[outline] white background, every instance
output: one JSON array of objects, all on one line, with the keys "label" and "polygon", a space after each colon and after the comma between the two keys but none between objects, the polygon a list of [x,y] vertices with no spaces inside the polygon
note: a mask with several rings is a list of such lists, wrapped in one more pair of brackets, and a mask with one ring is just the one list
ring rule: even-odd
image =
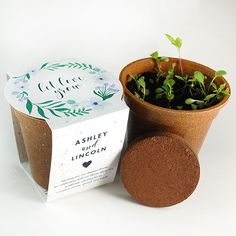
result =
[{"label": "white background", "polygon": [[[236,100],[234,92],[236,73],[235,62],[236,46],[236,1],[232,0],[177,0],[110,1],[46,0],[35,1],[31,0],[0,0],[0,75],[1,79],[0,108],[0,236],[20,235],[24,236],[53,235],[152,235],[201,236],[236,235],[236,157],[235,142]],[[133,60],[147,56],[157,48],[162,55],[172,56],[177,54],[175,48],[168,43],[164,36],[165,32],[183,38],[182,57],[197,61],[216,69],[225,69],[228,73],[227,78],[231,84],[233,91],[230,101],[214,122],[199,155],[201,166],[201,178],[198,188],[190,198],[184,202],[171,208],[155,209],[136,204],[126,193],[119,182],[89,191],[46,205],[40,201],[39,195],[33,187],[30,181],[19,167],[17,161],[18,156],[14,139],[9,107],[3,97],[3,89],[5,81],[5,73],[22,69],[44,61],[75,57],[84,61],[97,64],[114,73],[117,77],[122,67]]]}]

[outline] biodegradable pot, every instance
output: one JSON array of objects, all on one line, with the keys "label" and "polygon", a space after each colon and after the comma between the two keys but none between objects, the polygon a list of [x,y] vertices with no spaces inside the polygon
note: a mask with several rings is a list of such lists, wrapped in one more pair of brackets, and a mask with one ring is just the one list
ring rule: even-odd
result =
[{"label": "biodegradable pot", "polygon": [[[120,74],[119,78],[123,88],[125,101],[130,108],[130,111],[128,125],[128,144],[135,138],[139,136],[154,131],[169,132],[182,136],[191,146],[197,155],[198,154],[208,130],[213,120],[219,111],[226,103],[229,97],[228,96],[224,97],[222,101],[211,107],[200,110],[177,110],[160,107],[146,102],[138,98],[131,93],[126,86],[127,83],[130,78],[129,74],[139,74],[144,72],[153,71],[156,66],[156,64],[154,60],[150,58],[145,58],[133,62],[124,67]],[[184,74],[192,75],[196,70],[201,72],[209,78],[213,78],[215,72],[213,69],[192,61],[182,59],[182,62]],[[177,58],[169,58],[169,61],[160,63],[160,67],[165,73],[171,67],[172,63],[177,63],[175,73],[180,74],[179,61]],[[223,77],[220,77],[215,80],[216,84],[226,83],[227,88],[231,89],[228,83]]]},{"label": "biodegradable pot", "polygon": [[14,130],[16,140],[17,148],[19,156],[20,162],[22,163],[28,161],[27,153],[26,150],[23,136],[20,124],[17,118],[16,117],[15,113],[14,108],[11,108],[12,119]]},{"label": "biodegradable pot", "polygon": [[35,181],[41,186],[46,189],[48,188],[50,168],[51,164],[52,144],[52,135],[51,130],[48,125],[44,120],[32,117],[22,113],[18,111],[13,108],[12,110],[14,126],[16,137],[19,154],[22,163],[28,159],[32,175]]}]

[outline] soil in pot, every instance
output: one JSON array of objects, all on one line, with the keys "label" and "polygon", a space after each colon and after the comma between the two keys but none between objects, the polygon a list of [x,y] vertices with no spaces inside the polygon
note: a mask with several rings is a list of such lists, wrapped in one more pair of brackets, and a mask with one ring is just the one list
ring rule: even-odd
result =
[{"label": "soil in pot", "polygon": [[[164,96],[160,97],[157,98],[156,88],[161,87],[161,86],[164,82],[166,78],[167,77],[161,76],[157,79],[157,72],[153,71],[149,72],[146,72],[142,73],[137,77],[144,77],[145,84],[145,88],[148,93],[144,98],[145,101],[154,105],[156,105],[162,107],[171,109],[186,110],[193,110],[193,108],[184,102],[188,99],[193,96],[190,91],[185,82],[179,79],[175,75],[173,78],[175,82],[174,86],[174,99],[170,101],[167,100]],[[142,99],[143,94],[142,93],[138,88],[136,83],[135,80],[131,80],[127,82],[127,88],[137,97]],[[219,101],[213,97],[209,103],[208,102],[208,107],[216,105]],[[201,101],[199,100],[205,99],[197,93],[195,93],[194,96],[195,99]],[[213,94],[213,88],[207,93],[212,94]],[[208,82],[206,87],[208,87],[210,83]]]}]

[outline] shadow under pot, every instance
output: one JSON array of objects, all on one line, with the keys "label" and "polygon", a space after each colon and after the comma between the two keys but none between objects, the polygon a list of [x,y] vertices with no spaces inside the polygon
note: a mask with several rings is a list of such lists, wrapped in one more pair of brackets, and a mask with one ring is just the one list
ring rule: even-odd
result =
[{"label": "shadow under pot", "polygon": [[[52,144],[52,135],[51,130],[48,125],[44,120],[32,117],[24,114],[12,108],[13,119],[19,153],[21,161],[25,161],[27,158],[29,163],[33,179],[43,188],[48,189],[50,169],[51,164]],[[26,155],[24,156],[24,150],[26,151]]]},{"label": "shadow under pot", "polygon": [[[145,58],[133,62],[124,67],[120,74],[120,81],[123,87],[125,101],[130,109],[128,125],[128,143],[141,135],[156,131],[159,132],[166,132],[176,134],[184,138],[190,145],[195,153],[198,154],[202,145],[209,128],[213,120],[221,109],[226,103],[229,97],[230,96],[225,96],[219,103],[211,107],[199,110],[178,110],[165,108],[148,103],[138,98],[130,92],[126,85],[129,80],[131,79],[130,74],[141,74],[145,72],[154,71],[156,64],[154,60],[150,58]],[[192,75],[196,71],[200,71],[210,79],[214,77],[215,71],[212,69],[198,63],[192,61],[181,59],[185,74]],[[177,58],[169,58],[169,61],[160,63],[160,67],[163,72],[167,72],[173,63],[177,63],[177,74],[180,74]],[[225,83],[230,92],[230,87],[227,81],[223,77],[219,77],[214,81],[217,85]]]}]

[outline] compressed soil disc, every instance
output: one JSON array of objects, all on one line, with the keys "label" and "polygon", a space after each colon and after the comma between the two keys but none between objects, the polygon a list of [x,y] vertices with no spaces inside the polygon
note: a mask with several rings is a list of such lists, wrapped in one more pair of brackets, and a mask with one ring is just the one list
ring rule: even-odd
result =
[{"label": "compressed soil disc", "polygon": [[160,134],[152,134],[152,135],[137,139],[125,152],[121,165],[121,178],[125,188],[132,197],[137,201],[142,204],[154,207],[165,207],[177,204],[188,198],[193,192],[198,184],[200,173],[200,168],[197,156],[196,155],[185,141],[184,139],[176,135],[165,133]]}]

